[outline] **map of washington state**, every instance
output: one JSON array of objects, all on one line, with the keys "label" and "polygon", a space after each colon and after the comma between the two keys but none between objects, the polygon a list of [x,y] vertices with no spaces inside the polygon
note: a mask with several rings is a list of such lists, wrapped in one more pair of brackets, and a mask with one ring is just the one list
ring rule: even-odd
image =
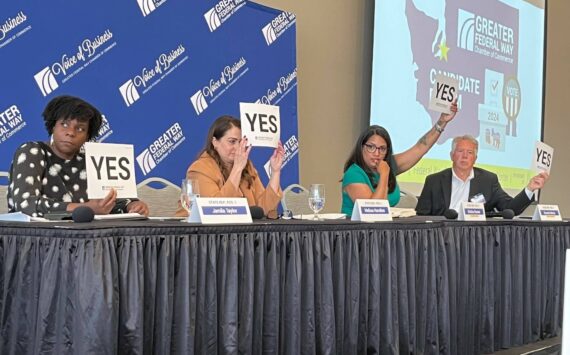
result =
[{"label": "map of washington state", "polygon": [[[449,125],[438,142],[443,145],[448,138],[468,133],[476,137],[480,137],[481,104],[494,104],[499,111],[503,111],[502,93],[498,92],[504,85],[498,78],[516,77],[518,72],[518,10],[499,2],[487,0],[472,1],[464,0],[445,1],[441,0],[406,0],[405,13],[411,40],[411,49],[414,63],[416,68],[415,75],[417,82],[416,101],[421,104],[431,118],[432,124],[436,122],[440,114],[429,110],[430,91],[433,86],[433,79],[438,72],[459,79],[459,94],[460,124]],[[493,77],[486,75],[486,72],[497,74]],[[500,13],[511,15],[497,18]]]}]

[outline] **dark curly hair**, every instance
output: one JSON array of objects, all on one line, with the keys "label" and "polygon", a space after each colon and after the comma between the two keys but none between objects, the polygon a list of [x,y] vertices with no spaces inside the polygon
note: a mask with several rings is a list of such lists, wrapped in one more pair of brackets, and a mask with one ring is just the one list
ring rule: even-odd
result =
[{"label": "dark curly hair", "polygon": [[[230,172],[223,163],[220,156],[213,146],[213,138],[219,140],[225,135],[227,131],[234,127],[241,129],[241,123],[238,119],[228,115],[224,115],[217,118],[212,124],[209,129],[204,148],[202,150],[199,154],[198,157],[205,152],[211,156],[215,160],[225,179],[229,177]],[[249,189],[253,182],[253,177],[249,172],[252,168],[252,164],[249,159],[246,166],[242,171],[241,180],[247,182]]]},{"label": "dark curly hair", "polygon": [[396,180],[395,176],[397,173],[397,167],[393,158],[393,150],[390,136],[386,129],[377,125],[372,125],[363,132],[361,133],[350,156],[345,163],[343,173],[353,164],[356,164],[364,170],[369,178],[372,185],[375,186],[377,183],[374,178],[375,171],[371,170],[366,164],[363,157],[363,147],[370,137],[377,135],[381,137],[386,141],[387,147],[386,155],[384,159],[390,167],[390,171],[388,181],[388,191],[393,192],[396,185]]},{"label": "dark curly hair", "polygon": [[47,131],[50,136],[53,132],[53,128],[58,120],[75,119],[84,122],[88,122],[88,140],[92,140],[97,136],[102,123],[102,115],[94,106],[80,98],[66,95],[62,95],[54,98],[47,104],[42,114]]}]

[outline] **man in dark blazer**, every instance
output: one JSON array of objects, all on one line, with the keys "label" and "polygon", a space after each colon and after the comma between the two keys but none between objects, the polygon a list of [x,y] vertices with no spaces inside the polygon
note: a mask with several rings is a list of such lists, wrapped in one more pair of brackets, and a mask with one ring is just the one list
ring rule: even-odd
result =
[{"label": "man in dark blazer", "polygon": [[548,174],[543,172],[531,178],[527,186],[518,195],[513,198],[506,193],[501,187],[497,175],[486,170],[474,167],[477,156],[478,144],[477,140],[471,136],[467,135],[454,138],[451,151],[452,167],[431,175],[427,177],[416,207],[417,215],[444,215],[446,210],[451,209],[458,211],[462,201],[483,202],[487,211],[511,209],[517,215],[523,212],[526,207],[534,200],[534,192],[543,187],[548,178]]}]

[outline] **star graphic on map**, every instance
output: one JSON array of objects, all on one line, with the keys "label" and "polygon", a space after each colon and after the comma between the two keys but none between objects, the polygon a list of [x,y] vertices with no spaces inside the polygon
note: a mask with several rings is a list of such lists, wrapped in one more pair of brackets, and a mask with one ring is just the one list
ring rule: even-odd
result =
[{"label": "star graphic on map", "polygon": [[444,59],[446,62],[448,59],[448,53],[450,49],[449,46],[448,48],[445,41],[442,41],[439,45],[439,53],[440,51],[439,59],[442,60]]}]

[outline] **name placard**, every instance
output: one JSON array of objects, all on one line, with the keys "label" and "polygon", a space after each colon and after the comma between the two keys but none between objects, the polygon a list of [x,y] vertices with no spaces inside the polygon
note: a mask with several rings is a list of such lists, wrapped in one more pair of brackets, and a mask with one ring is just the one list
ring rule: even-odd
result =
[{"label": "name placard", "polygon": [[136,180],[134,164],[134,152],[133,145],[127,144],[118,144],[85,142],[85,150],[87,181],[87,191],[89,199],[101,199],[105,197],[111,189],[115,189],[117,193],[117,198],[137,198]]},{"label": "name placard", "polygon": [[280,111],[278,106],[254,103],[246,103],[240,102],[241,131],[243,136],[247,137],[248,141],[252,146],[277,147],[280,137]]},{"label": "name placard", "polygon": [[371,199],[356,199],[355,202],[352,213],[351,220],[356,221],[370,222],[383,221],[392,221],[392,216],[389,203],[387,200]]},{"label": "name placard", "polygon": [[562,221],[562,217],[558,205],[551,205],[537,204],[536,208],[532,219],[540,221]]},{"label": "name placard", "polygon": [[246,198],[195,198],[187,221],[192,223],[213,224],[251,223],[252,223],[252,220],[248,204]]},{"label": "name placard", "polygon": [[437,74],[435,77],[434,87],[431,90],[431,97],[429,105],[429,109],[435,111],[444,113],[449,114],[451,113],[451,105],[453,101],[457,98],[459,91],[459,84],[458,80],[446,76],[442,74]]},{"label": "name placard", "polygon": [[461,205],[458,217],[458,220],[465,221],[485,221],[486,219],[484,204],[483,203],[469,202],[462,202]]}]

